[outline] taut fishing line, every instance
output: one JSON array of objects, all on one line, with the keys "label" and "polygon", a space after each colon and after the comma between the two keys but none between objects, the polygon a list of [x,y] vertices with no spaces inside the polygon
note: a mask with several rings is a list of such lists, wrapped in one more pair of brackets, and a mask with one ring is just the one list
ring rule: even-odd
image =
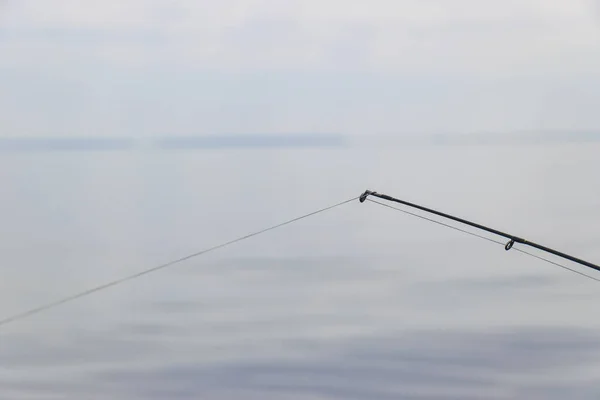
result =
[{"label": "taut fishing line", "polygon": [[71,301],[84,297],[120,284],[143,276],[175,265],[185,261],[234,244],[250,238],[279,228],[338,207],[358,199],[360,197],[355,197],[350,199],[318,210],[267,228],[252,233],[235,239],[203,250],[152,268],[103,284],[81,292],[50,303],[31,309],[0,320],[0,327],[50,309]]}]

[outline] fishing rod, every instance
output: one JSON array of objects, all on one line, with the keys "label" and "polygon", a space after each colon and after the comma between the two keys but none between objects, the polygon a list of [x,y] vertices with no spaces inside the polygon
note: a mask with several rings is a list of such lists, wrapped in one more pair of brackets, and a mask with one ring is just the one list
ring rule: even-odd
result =
[{"label": "fishing rod", "polygon": [[371,196],[388,201],[397,203],[448,219],[494,234],[505,238],[509,240],[504,247],[506,251],[511,250],[515,243],[523,244],[554,255],[582,265],[600,272],[600,266],[545,246],[536,243],[517,236],[494,229],[477,223],[442,212],[406,201],[398,199],[388,195],[378,193],[374,191],[366,190],[359,198],[360,203],[364,203]]}]

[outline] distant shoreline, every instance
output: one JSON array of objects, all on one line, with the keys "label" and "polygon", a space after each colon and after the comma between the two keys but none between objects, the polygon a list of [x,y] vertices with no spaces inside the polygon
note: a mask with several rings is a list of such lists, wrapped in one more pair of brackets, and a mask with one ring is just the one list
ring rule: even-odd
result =
[{"label": "distant shoreline", "polygon": [[128,151],[138,149],[149,149],[170,151],[181,150],[220,150],[303,149],[363,147],[379,147],[399,145],[436,146],[477,145],[526,145],[600,143],[600,131],[548,131],[543,132],[477,133],[442,134],[350,135],[325,133],[287,134],[221,134],[199,135],[177,135],[152,138],[104,137],[0,137],[0,152],[9,153],[13,152],[96,151]]}]

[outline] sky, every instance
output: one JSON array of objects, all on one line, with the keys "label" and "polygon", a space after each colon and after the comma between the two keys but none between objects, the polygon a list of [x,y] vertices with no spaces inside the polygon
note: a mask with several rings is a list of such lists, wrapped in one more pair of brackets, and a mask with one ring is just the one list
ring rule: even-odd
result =
[{"label": "sky", "polygon": [[595,111],[600,98],[600,2],[589,0],[456,0],[451,2],[440,0],[298,0],[190,1],[109,0],[101,2],[21,0],[0,1],[0,135],[13,137],[90,136],[126,136],[141,137],[220,134],[338,133],[355,135],[546,130],[600,130],[600,115]]}]

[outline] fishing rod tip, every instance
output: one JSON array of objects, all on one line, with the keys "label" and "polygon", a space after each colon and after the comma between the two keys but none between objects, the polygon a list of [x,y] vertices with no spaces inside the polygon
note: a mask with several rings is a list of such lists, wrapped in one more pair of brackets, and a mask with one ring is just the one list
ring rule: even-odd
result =
[{"label": "fishing rod tip", "polygon": [[370,195],[375,193],[377,193],[369,190],[366,190],[360,197],[359,199],[360,203],[364,203],[364,202],[367,198]]}]

